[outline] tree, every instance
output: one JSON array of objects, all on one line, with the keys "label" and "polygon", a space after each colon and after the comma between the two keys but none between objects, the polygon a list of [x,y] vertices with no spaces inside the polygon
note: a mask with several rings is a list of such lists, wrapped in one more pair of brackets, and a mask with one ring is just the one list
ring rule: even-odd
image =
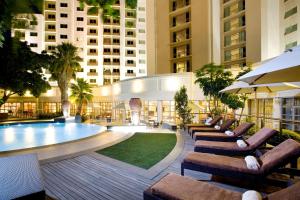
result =
[{"label": "tree", "polygon": [[81,58],[77,56],[77,47],[76,47],[70,43],[63,43],[60,45],[56,46],[56,51],[52,53],[54,57],[53,62],[49,69],[51,73],[51,79],[57,81],[61,94],[62,111],[64,112],[64,115],[68,115],[67,111],[69,103],[68,99],[68,95],[67,93],[69,85],[71,79],[76,77],[75,73],[80,70],[80,66],[79,62]]},{"label": "tree", "polygon": [[25,91],[30,91],[33,96],[38,97],[42,93],[46,92],[50,87],[50,86],[43,74],[43,68],[47,69],[50,63],[49,56],[45,54],[38,54],[31,51],[29,46],[25,42],[21,42],[15,38],[4,42],[3,48],[0,48],[0,61],[1,65],[0,70],[0,89],[2,92],[0,98],[0,106],[6,102],[12,95],[17,94],[22,96],[27,92]]},{"label": "tree", "polygon": [[76,82],[71,84],[71,93],[70,97],[76,102],[77,106],[77,110],[76,115],[81,115],[82,113],[82,105],[85,103],[87,103],[92,100],[93,97],[92,92],[91,86],[83,79],[77,79]]},{"label": "tree", "polygon": [[[0,3],[0,49],[3,45],[4,41],[12,39],[11,38],[11,29],[14,28],[28,28],[30,25],[29,21],[33,21],[35,20],[34,13],[43,13],[43,8],[44,0],[1,0]],[[20,14],[21,13],[25,13],[27,14],[22,14],[22,19],[18,18],[18,14]]]},{"label": "tree", "polygon": [[175,103],[175,108],[178,113],[178,114],[181,119],[181,127],[182,127],[186,124],[191,123],[192,119],[191,110],[188,106],[188,99],[187,90],[185,86],[182,86],[179,91],[177,91],[174,97]]},{"label": "tree", "polygon": [[224,67],[220,65],[215,65],[214,63],[210,63],[203,66],[203,67],[196,71],[196,79],[195,83],[198,83],[200,88],[202,89],[205,96],[208,96],[209,102],[213,101],[213,107],[212,109],[209,103],[209,109],[210,113],[217,115],[220,111],[219,104],[220,98],[221,100],[222,94],[219,92],[226,87],[232,84],[234,80],[230,71],[225,71]]}]

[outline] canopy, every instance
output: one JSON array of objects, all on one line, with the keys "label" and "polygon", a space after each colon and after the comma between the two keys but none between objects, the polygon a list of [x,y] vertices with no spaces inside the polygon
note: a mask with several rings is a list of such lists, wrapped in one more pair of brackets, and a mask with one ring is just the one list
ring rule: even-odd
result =
[{"label": "canopy", "polygon": [[255,92],[260,93],[258,92],[264,93],[277,92],[282,91],[295,89],[299,89],[300,87],[300,82],[288,83],[280,83],[266,84],[254,85],[250,85],[247,83],[240,81],[236,82],[235,82],[231,85],[220,91],[221,92],[233,93],[238,94],[253,93]]},{"label": "canopy", "polygon": [[300,45],[290,49],[286,50],[284,53],[274,58],[260,64],[258,68],[240,77],[238,80],[246,82],[250,84],[265,84],[269,83],[292,82],[296,82],[300,81]]},{"label": "canopy", "polygon": [[118,104],[112,108],[115,109],[118,110],[116,109],[121,109],[126,110],[126,106],[125,103],[120,103]]}]

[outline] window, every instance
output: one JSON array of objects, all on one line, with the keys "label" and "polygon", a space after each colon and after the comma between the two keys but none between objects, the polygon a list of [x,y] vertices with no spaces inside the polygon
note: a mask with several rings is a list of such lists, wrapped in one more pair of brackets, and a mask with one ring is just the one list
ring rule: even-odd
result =
[{"label": "window", "polygon": [[225,51],[224,54],[224,60],[226,61],[230,61],[231,59],[231,51]]},{"label": "window", "polygon": [[84,9],[80,7],[77,7],[77,11],[84,11]]},{"label": "window", "polygon": [[115,44],[119,44],[120,42],[120,40],[118,39],[113,39],[113,43]]},{"label": "window", "polygon": [[37,43],[30,43],[30,47],[38,47]]},{"label": "window", "polygon": [[119,24],[120,23],[119,19],[113,19],[113,23],[115,24]]},{"label": "window", "polygon": [[84,18],[82,17],[77,17],[77,21],[84,21]]},{"label": "window", "polygon": [[60,28],[68,28],[68,25],[66,24],[60,24]]},{"label": "window", "polygon": [[47,50],[51,51],[56,49],[56,47],[54,46],[49,46],[48,45]]},{"label": "window", "polygon": [[294,47],[297,46],[297,41],[296,41],[286,44],[285,49],[289,49]]},{"label": "window", "polygon": [[225,32],[229,31],[231,27],[230,22],[231,21],[228,21],[224,22],[224,32]]},{"label": "window", "polygon": [[225,47],[231,45],[231,36],[229,35],[230,36],[225,36],[224,39],[224,45]]},{"label": "window", "polygon": [[84,28],[82,27],[77,27],[77,31],[84,31]]},{"label": "window", "polygon": [[96,73],[97,72],[96,69],[90,69],[90,73]]},{"label": "window", "polygon": [[60,17],[65,18],[69,17],[68,16],[68,14],[64,13],[62,13],[61,12]]},{"label": "window", "polygon": [[115,69],[114,67],[113,72],[114,73],[119,73],[121,71],[119,69]]},{"label": "window", "polygon": [[139,50],[139,54],[145,54],[147,52],[144,50]]},{"label": "window", "polygon": [[55,30],[55,25],[50,25],[49,23],[48,28],[50,30]]},{"label": "window", "polygon": [[141,11],[145,11],[145,7],[139,7],[138,10]]},{"label": "window", "polygon": [[113,33],[117,34],[121,32],[120,31],[119,29],[113,29]]},{"label": "window", "polygon": [[49,4],[46,6],[50,9],[55,9],[56,7],[56,5],[54,4]]},{"label": "window", "polygon": [[120,50],[118,49],[113,49],[113,53],[120,53]]},{"label": "window", "polygon": [[37,21],[36,21],[30,21],[30,25],[34,26],[39,24],[38,23]]},{"label": "window", "polygon": [[144,60],[139,60],[139,64],[145,64],[147,62]]},{"label": "window", "polygon": [[127,54],[131,54],[130,55],[134,54],[134,51],[132,50],[127,50]]},{"label": "window", "polygon": [[48,40],[55,40],[55,36],[53,35],[48,35]]},{"label": "window", "polygon": [[96,53],[97,53],[97,50],[95,49],[89,49],[89,53],[93,53],[91,54]]},{"label": "window", "polygon": [[68,4],[66,3],[60,3],[60,7],[68,7]]},{"label": "window", "polygon": [[110,63],[111,62],[110,58],[104,58],[104,63]]},{"label": "window", "polygon": [[127,43],[127,45],[134,45],[134,41],[132,41],[128,40]]},{"label": "window", "polygon": [[114,58],[113,61],[113,63],[119,63],[120,61],[120,59],[116,58]]},{"label": "window", "polygon": [[133,36],[134,34],[134,32],[132,31],[127,31],[127,35],[129,36]]},{"label": "window", "polygon": [[110,29],[106,28],[104,28],[104,33],[110,33]]},{"label": "window", "polygon": [[55,19],[55,14],[48,14],[47,18],[50,19]]},{"label": "window", "polygon": [[108,18],[105,18],[104,21],[104,23],[110,24],[111,22],[112,21]]},{"label": "window", "polygon": [[134,71],[132,70],[127,70],[127,73],[130,74],[134,74]]},{"label": "window", "polygon": [[96,83],[96,79],[90,79],[90,83]]},{"label": "window", "polygon": [[134,64],[134,61],[132,60],[127,60],[127,64]]},{"label": "window", "polygon": [[96,34],[97,32],[97,30],[95,29],[91,29],[90,28],[89,33]]},{"label": "window", "polygon": [[189,22],[190,20],[190,13],[188,11],[186,14],[186,22]]},{"label": "window", "polygon": [[145,18],[139,18],[138,21],[141,22],[145,22]]},{"label": "window", "polygon": [[97,60],[95,59],[91,59],[90,58],[89,63],[96,64],[97,62]]},{"label": "window", "polygon": [[225,8],[224,9],[224,18],[230,16],[230,6],[229,6]]},{"label": "window", "polygon": [[297,24],[295,24],[291,26],[286,28],[285,31],[285,35],[289,34],[293,32],[297,31]]},{"label": "window", "polygon": [[285,13],[284,19],[285,17],[285,19],[297,13],[297,6],[293,8],[286,12]]},{"label": "window", "polygon": [[111,50],[108,48],[104,48],[104,52],[106,53],[110,53]]},{"label": "window", "polygon": [[89,22],[91,24],[96,24],[97,22],[98,21],[94,19],[90,19]]},{"label": "window", "polygon": [[36,37],[37,35],[38,37],[38,33],[36,32],[30,32],[30,36]]},{"label": "window", "polygon": [[245,16],[241,16],[239,19],[239,26],[245,26],[246,24]]},{"label": "window", "polygon": [[97,40],[95,39],[90,39],[90,41],[89,39],[90,43],[97,43]]},{"label": "window", "polygon": [[67,39],[69,37],[66,35],[60,35],[60,38],[63,39]]},{"label": "window", "polygon": [[145,44],[146,43],[145,40],[139,40],[139,44]]}]

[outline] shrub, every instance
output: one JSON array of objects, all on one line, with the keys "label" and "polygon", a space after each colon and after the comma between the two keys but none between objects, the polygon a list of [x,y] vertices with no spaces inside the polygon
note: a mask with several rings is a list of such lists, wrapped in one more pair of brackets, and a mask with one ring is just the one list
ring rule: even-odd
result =
[{"label": "shrub", "polygon": [[61,112],[56,112],[54,113],[42,113],[38,114],[37,118],[40,119],[51,119],[62,116],[64,114]]},{"label": "shrub", "polygon": [[286,140],[290,138],[300,142],[300,134],[296,132],[286,129],[282,129],[282,133],[280,133],[271,138],[268,142],[270,144],[275,146]]}]

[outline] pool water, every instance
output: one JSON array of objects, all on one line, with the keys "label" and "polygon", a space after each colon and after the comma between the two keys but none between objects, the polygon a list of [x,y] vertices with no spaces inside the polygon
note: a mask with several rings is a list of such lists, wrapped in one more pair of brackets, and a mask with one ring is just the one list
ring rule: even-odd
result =
[{"label": "pool water", "polygon": [[104,127],[92,124],[70,123],[35,123],[33,124],[28,124],[6,125],[0,126],[0,152],[30,148],[67,142],[84,138],[98,134],[106,129]]}]

